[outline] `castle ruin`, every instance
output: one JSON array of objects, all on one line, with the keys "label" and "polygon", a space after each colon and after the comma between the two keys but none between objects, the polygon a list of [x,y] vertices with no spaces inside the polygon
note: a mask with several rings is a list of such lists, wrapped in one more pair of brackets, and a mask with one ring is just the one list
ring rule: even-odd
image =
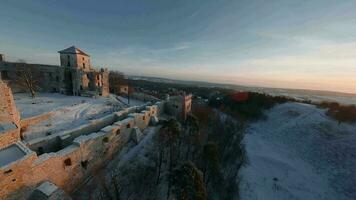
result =
[{"label": "castle ruin", "polygon": [[29,64],[22,62],[7,62],[4,55],[0,53],[0,75],[2,79],[8,83],[15,92],[23,92],[23,88],[16,87],[16,83],[19,70],[26,68],[33,68],[38,78],[39,86],[38,90],[41,92],[57,92],[62,94],[78,96],[103,96],[105,97],[109,95],[109,74],[108,69],[101,68],[98,70],[91,65],[90,56],[83,51],[73,45],[72,47],[59,51],[60,57],[60,65]]},{"label": "castle ruin", "polygon": [[22,123],[12,97],[11,90],[4,82],[0,81],[0,89],[2,93],[0,101],[1,108],[0,131],[0,199],[4,199],[9,197],[17,199],[27,197],[36,189],[45,192],[44,185],[49,185],[53,188],[58,188],[62,189],[66,192],[70,193],[97,169],[109,160],[129,141],[138,142],[142,135],[141,131],[143,131],[150,125],[155,125],[163,111],[163,103],[159,102],[153,105],[149,104],[127,108],[118,112],[115,112],[101,118],[93,120],[79,127],[55,133],[55,134],[37,138],[27,141],[21,139],[20,134],[21,125]]}]

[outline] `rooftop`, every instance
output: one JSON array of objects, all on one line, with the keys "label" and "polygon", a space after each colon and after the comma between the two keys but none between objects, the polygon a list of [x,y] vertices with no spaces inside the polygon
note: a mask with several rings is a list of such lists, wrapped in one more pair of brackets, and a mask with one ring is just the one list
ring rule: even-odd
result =
[{"label": "rooftop", "polygon": [[85,52],[74,46],[72,46],[68,48],[60,51],[58,51],[58,53],[73,54],[80,54],[82,55],[89,56],[89,55],[85,53]]}]

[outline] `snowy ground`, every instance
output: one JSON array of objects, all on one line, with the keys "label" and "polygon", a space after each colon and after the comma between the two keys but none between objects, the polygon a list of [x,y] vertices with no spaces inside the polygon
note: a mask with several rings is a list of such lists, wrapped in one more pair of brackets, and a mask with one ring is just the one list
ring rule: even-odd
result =
[{"label": "snowy ground", "polygon": [[346,200],[356,199],[356,124],[339,124],[325,115],[325,111],[310,105],[294,103],[287,103],[275,107],[267,112],[268,117],[267,120],[253,123],[247,131],[245,138],[246,149],[249,160],[249,164],[241,169],[240,174],[242,178],[240,185],[241,200],[250,200],[261,199],[265,200],[286,199],[331,199]]},{"label": "snowy ground", "polygon": [[17,108],[18,108],[21,114],[21,118],[26,118],[42,114],[59,109],[64,107],[78,105],[83,103],[94,104],[98,105],[103,104],[108,100],[105,98],[95,99],[86,97],[70,96],[63,95],[56,93],[39,93],[36,98],[32,99],[27,93],[15,93],[14,96]]},{"label": "snowy ground", "polygon": [[[41,93],[35,99],[31,99],[27,94],[20,93],[22,94],[15,94],[15,101],[23,119],[25,118],[42,114],[53,111],[53,114],[51,118],[36,125],[29,127],[24,134],[25,140],[29,140],[71,128],[87,123],[90,120],[99,118],[115,111],[117,111],[126,106],[118,101],[112,96],[108,98],[89,98],[85,97],[69,96],[53,93]],[[142,104],[145,102],[133,101],[138,105]]]},{"label": "snowy ground", "polygon": [[133,99],[131,98],[129,102],[128,99],[126,97],[118,96],[117,97],[120,101],[121,102],[130,107],[133,106],[138,106],[143,104],[143,102],[139,100]]},{"label": "snowy ground", "polygon": [[[110,177],[113,171],[117,172],[117,170],[124,174],[119,174],[123,177],[119,179],[119,185],[125,185],[121,192],[121,196],[127,196],[129,192],[137,191],[141,190],[132,186],[133,183],[132,178],[137,172],[142,170],[141,168],[142,166],[146,167],[149,166],[151,167],[155,165],[149,157],[148,159],[148,155],[152,154],[154,147],[154,135],[158,132],[159,126],[145,128],[147,129],[143,130],[144,137],[136,146],[132,141],[125,144],[123,148],[115,155],[114,159],[109,162],[105,167],[101,168],[101,173],[105,175]],[[101,186],[97,181],[95,177],[91,177],[88,182],[76,191],[72,196],[73,199],[96,199],[96,195],[98,194],[98,190]],[[131,198],[129,197],[122,199],[135,199],[135,194],[130,194]],[[152,199],[152,197],[147,196],[147,199]],[[139,177],[140,181],[143,182],[142,178]],[[108,179],[108,182],[113,180]],[[113,191],[110,192],[114,193]]]},{"label": "snowy ground", "polygon": [[299,100],[310,100],[314,102],[329,101],[334,102],[338,102],[342,104],[352,104],[356,105],[356,94],[341,93],[324,91],[319,91],[299,90],[277,89],[262,89],[264,90],[258,92],[262,92],[275,96],[284,96],[293,97]]}]

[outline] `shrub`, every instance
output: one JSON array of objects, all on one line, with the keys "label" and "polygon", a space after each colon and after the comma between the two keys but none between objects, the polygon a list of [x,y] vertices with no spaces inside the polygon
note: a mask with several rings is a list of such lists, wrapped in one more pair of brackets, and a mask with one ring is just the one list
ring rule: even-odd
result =
[{"label": "shrub", "polygon": [[326,113],[329,116],[340,122],[347,122],[349,123],[356,122],[356,106],[354,105],[342,105],[336,102],[322,102],[316,105],[320,108],[324,108],[328,109]]}]

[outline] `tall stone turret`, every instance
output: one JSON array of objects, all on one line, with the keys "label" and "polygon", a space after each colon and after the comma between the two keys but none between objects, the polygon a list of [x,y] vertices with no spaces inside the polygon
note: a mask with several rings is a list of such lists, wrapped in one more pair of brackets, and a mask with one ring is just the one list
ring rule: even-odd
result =
[{"label": "tall stone turret", "polygon": [[60,51],[57,53],[60,53],[60,60],[61,66],[74,69],[80,69],[85,71],[89,71],[92,69],[90,60],[90,56],[83,51],[78,48],[74,46],[72,46],[68,48]]}]

